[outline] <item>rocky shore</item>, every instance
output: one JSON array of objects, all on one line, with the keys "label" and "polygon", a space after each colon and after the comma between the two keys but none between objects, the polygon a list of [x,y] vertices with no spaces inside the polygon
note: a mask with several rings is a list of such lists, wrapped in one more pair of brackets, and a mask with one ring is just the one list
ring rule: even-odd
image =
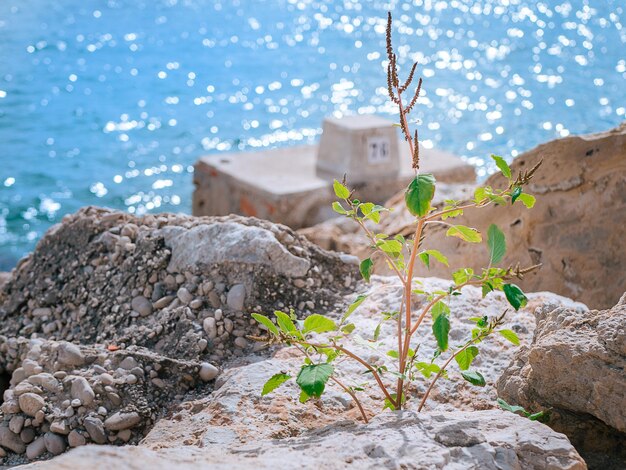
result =
[{"label": "rocky shore", "polygon": [[[587,261],[588,275],[578,275],[580,242],[601,261],[623,236],[624,199],[618,197],[626,179],[623,168],[625,126],[611,133],[569,142],[559,141],[519,157],[512,168],[532,165],[540,153],[547,159],[544,176],[535,183],[547,187],[537,220],[524,216],[505,231],[514,255],[532,256],[538,249],[547,268],[528,281],[533,288],[527,306],[506,316],[507,327],[516,332],[522,345],[517,349],[501,339],[486,341],[474,363],[484,372],[487,386],[478,388],[458,379],[456,371],[437,385],[425,410],[417,414],[417,403],[409,402],[404,412],[380,411],[380,392],[373,386],[362,392],[362,403],[371,421],[365,425],[348,393],[331,385],[322,399],[299,404],[296,386],[288,384],[261,398],[263,383],[277,371],[296,373],[302,361],[294,347],[269,347],[254,339],[265,334],[249,314],[293,309],[301,319],[314,312],[338,317],[359,293],[368,295],[353,317],[357,330],[373,331],[383,311],[397,310],[402,286],[392,277],[376,274],[368,285],[360,280],[357,257],[364,245],[343,221],[334,221],[304,232],[326,248],[339,248],[352,254],[328,251],[286,227],[246,216],[198,217],[165,214],[140,217],[93,207],[85,208],[53,227],[0,285],[0,465],[42,469],[87,468],[249,468],[582,469],[586,468],[621,469],[626,465],[626,300],[623,276],[609,263]],[[467,287],[450,301],[454,313],[450,341],[459,341],[472,316],[500,314],[508,305],[500,292],[483,297],[479,288]],[[355,340],[349,347],[379,366],[391,365],[392,325],[382,324],[380,351]],[[546,425],[498,408],[497,397],[532,411],[551,411]],[[381,222],[390,234],[401,233],[406,214],[399,208]],[[556,189],[551,178],[566,171],[582,175],[580,184]],[[349,383],[363,382],[363,368],[345,361],[340,370]],[[580,215],[580,201],[593,208],[584,227],[572,234],[572,220]],[[471,187],[440,185],[437,196],[441,201],[451,194],[471,195]],[[451,281],[426,276],[418,280],[429,289],[447,289]],[[538,242],[551,221],[553,252]],[[477,255],[454,246],[443,247],[466,261]],[[425,336],[419,350],[428,356],[437,346]],[[602,233],[611,233],[598,243],[590,226],[602,222]],[[424,392],[427,382],[415,384],[417,395]],[[563,162],[581,157],[570,169]],[[582,303],[545,290],[568,294]],[[614,211],[611,227],[607,219],[610,208]],[[416,296],[415,309],[426,301]],[[558,271],[560,255],[567,266]],[[624,250],[613,252],[618,263]]]}]

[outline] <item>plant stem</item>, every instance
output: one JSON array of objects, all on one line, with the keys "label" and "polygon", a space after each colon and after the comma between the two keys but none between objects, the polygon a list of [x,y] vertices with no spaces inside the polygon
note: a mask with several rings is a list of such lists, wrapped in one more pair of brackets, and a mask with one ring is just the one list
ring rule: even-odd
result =
[{"label": "plant stem", "polygon": [[466,349],[476,341],[476,339],[470,341],[462,348],[458,350],[445,362],[443,366],[439,371],[431,383],[423,397],[418,408],[418,412],[421,411],[427,399],[435,384],[440,377],[445,371],[448,366],[455,357],[460,353]]},{"label": "plant stem", "polygon": [[346,386],[333,376],[330,377],[330,378],[349,394],[353,400],[356,404],[362,416],[364,421],[366,424],[369,422],[366,414],[359,400],[356,395],[350,388]]},{"label": "plant stem", "polygon": [[[410,155],[413,156],[414,154],[414,145],[413,140],[410,134],[408,124],[406,120],[406,116],[404,110],[401,93],[398,87],[396,87],[396,91],[398,100],[398,106],[403,128],[405,130],[405,134],[410,150]],[[415,145],[419,145],[416,141]],[[415,170],[417,175],[417,168],[416,170]]]},{"label": "plant stem", "polygon": [[[444,210],[434,213],[426,217],[426,221],[430,221],[440,217],[445,214],[459,210],[462,210],[470,208],[479,207],[484,207],[491,204],[493,201],[488,198],[485,198],[480,201],[452,208],[453,209]],[[501,197],[505,197],[510,188],[507,189],[500,192],[497,196]]]},{"label": "plant stem", "polygon": [[[413,246],[411,250],[410,259],[407,268],[407,277],[404,283],[405,292],[404,293],[405,319],[405,324],[404,343],[402,349],[402,354],[399,355],[399,373],[404,376],[407,361],[408,351],[410,347],[411,334],[411,305],[412,283],[413,276],[417,252],[418,252],[425,220],[422,218],[419,218],[413,242]],[[396,395],[398,402],[397,408],[401,407],[404,382],[403,378],[399,377],[397,385],[397,391]]]}]

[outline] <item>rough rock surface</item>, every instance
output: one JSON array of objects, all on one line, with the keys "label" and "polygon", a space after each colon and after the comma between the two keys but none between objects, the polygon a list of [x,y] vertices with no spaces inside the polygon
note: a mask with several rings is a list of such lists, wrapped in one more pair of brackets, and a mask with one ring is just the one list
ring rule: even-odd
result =
[{"label": "rough rock surface", "polygon": [[191,446],[165,449],[136,448],[83,447],[53,461],[24,467],[30,469],[58,469],[83,468],[106,469],[114,468],[193,469],[205,467],[215,469],[275,469],[279,468],[328,469],[371,469],[388,468],[464,470],[469,469],[535,469],[586,470],[586,465],[564,436],[555,433],[546,426],[503,411],[483,411],[416,414],[411,412],[389,413],[379,416],[363,427],[346,420],[295,438],[259,441],[227,451],[222,445],[209,443],[201,448]]},{"label": "rough rock surface", "polygon": [[[233,448],[262,439],[279,439],[301,435],[307,431],[329,425],[341,419],[361,420],[360,414],[349,396],[339,387],[329,384],[322,400],[299,404],[297,387],[293,381],[288,382],[266,397],[259,396],[263,385],[274,373],[286,372],[295,377],[302,362],[301,354],[293,348],[278,349],[271,360],[265,360],[261,357],[248,357],[240,366],[228,369],[216,380],[214,393],[209,396],[181,404],[173,415],[159,420],[143,441],[145,445],[158,447],[190,445],[205,446],[211,443]],[[495,384],[515,353],[515,349],[496,337],[482,343],[475,365],[487,379],[487,386],[480,388],[469,385],[459,377],[458,371],[450,370],[451,381],[440,381],[427,405],[427,410],[435,412],[483,410],[497,407]],[[374,277],[366,300],[352,316],[357,332],[368,338],[380,320],[380,313],[397,307],[400,285],[393,278]],[[470,330],[467,318],[482,313],[489,315],[499,314],[507,303],[501,295],[492,294],[483,299],[479,289],[469,287],[453,300],[452,311],[458,314],[453,321],[451,336],[455,341],[459,340]],[[531,293],[528,307],[509,316],[507,326],[517,332],[523,345],[530,342],[534,325],[532,310],[542,305],[565,306],[586,311],[584,306],[553,294]],[[343,361],[338,370],[343,382],[349,384],[361,384],[366,389],[359,396],[369,416],[380,413],[382,398],[378,388],[362,375],[363,368],[352,361]],[[393,348],[392,325],[387,323],[382,326],[380,347],[376,350],[356,341],[346,345],[354,352],[376,363],[394,369],[393,361],[385,352]],[[420,352],[426,357],[433,353],[434,345],[430,341],[430,325],[425,325],[425,333]],[[445,288],[446,282],[437,279],[419,279],[427,289]],[[418,383],[414,392],[421,396],[429,382],[424,380]],[[408,401],[408,409],[417,410],[418,401]],[[395,376],[388,376],[385,380],[394,381]],[[416,308],[423,304],[416,298]]]},{"label": "rough rock surface", "polygon": [[[254,219],[233,216],[208,218],[167,215],[138,217],[97,208],[86,208],[66,218],[48,232],[31,255],[23,260],[0,292],[0,334],[8,337],[37,336],[86,344],[101,343],[122,348],[131,345],[144,346],[163,354],[189,359],[207,358],[220,363],[228,353],[243,355],[231,346],[236,339],[257,332],[248,315],[230,306],[244,307],[246,311],[293,308],[304,315],[318,308],[332,310],[341,293],[355,283],[358,273],[351,257],[325,252],[285,227]],[[215,318],[215,335],[209,339],[202,327],[205,318]],[[228,292],[234,288],[240,293],[236,303],[227,304]],[[310,289],[298,289],[293,285],[302,281]]]},{"label": "rough rock surface", "polygon": [[567,307],[545,308],[536,310],[537,325],[532,343],[520,350],[497,384],[499,395],[511,403],[518,404],[530,409],[553,408],[551,425],[560,431],[568,434],[575,444],[592,452],[612,453],[620,455],[626,467],[626,293],[617,304],[610,310],[582,312]]},{"label": "rough rock surface", "polygon": [[[623,248],[626,223],[626,122],[617,128],[607,132],[584,136],[572,136],[546,143],[517,157],[511,166],[515,175],[518,170],[528,169],[543,159],[544,163],[529,186],[529,192],[537,196],[537,203],[531,211],[519,203],[506,207],[492,206],[478,210],[466,211],[465,215],[454,220],[485,232],[491,223],[497,223],[506,234],[508,249],[503,263],[544,264],[536,275],[528,276],[519,285],[527,291],[546,290],[564,295],[596,308],[609,308],[620,298],[626,284],[626,252]],[[443,236],[448,227],[436,225],[428,229],[424,246],[449,254],[451,270],[466,267],[479,268],[488,265],[488,253],[455,238]],[[359,255],[364,252],[368,243],[364,238],[354,237],[355,227],[340,220],[327,223],[302,232],[323,246]],[[412,218],[404,206],[403,198],[400,194],[386,205],[395,207],[391,214],[384,214],[378,230],[391,236],[398,234],[412,235]],[[441,265],[432,265],[429,275],[446,276],[451,272]],[[503,178],[498,174],[490,177],[485,184],[498,188],[504,185]],[[444,185],[438,185],[438,192],[450,190]],[[383,273],[386,267],[380,266],[377,272]]]},{"label": "rough rock surface", "polygon": [[[356,281],[354,258],[327,253],[285,228],[253,219],[166,216],[138,218],[91,207],[67,218],[40,242],[35,252],[20,264],[0,293],[0,377],[12,374],[0,407],[0,463],[10,465],[57,456],[76,446],[82,449],[43,466],[52,468],[119,465],[126,468],[162,458],[161,468],[200,464],[260,468],[279,467],[287,457],[309,468],[355,466],[410,465],[416,468],[586,468],[567,439],[542,425],[498,410],[477,413],[466,410],[495,408],[495,382],[515,352],[499,338],[484,343],[474,365],[486,375],[487,386],[477,389],[467,384],[453,371],[436,387],[426,413],[418,418],[411,413],[418,403],[411,401],[400,425],[396,414],[380,412],[380,394],[358,364],[343,361],[339,373],[347,383],[364,385],[362,401],[373,423],[365,427],[358,425],[361,416],[347,393],[331,384],[323,398],[300,405],[294,383],[288,383],[267,397],[259,396],[263,383],[281,369],[296,374],[302,359],[293,348],[270,350],[250,338],[264,333],[250,317],[250,312],[293,308],[302,315],[315,311],[338,316],[359,291],[369,296],[352,317],[362,337],[370,337],[383,312],[399,308],[401,287],[396,279],[376,276],[368,287]],[[499,314],[507,307],[503,295],[494,292],[483,299],[479,289],[468,288],[452,300],[452,341],[460,341],[470,332],[469,316]],[[529,311],[546,303],[584,310],[584,306],[550,293],[531,294],[528,307],[507,317],[523,342],[529,343],[534,320]],[[356,337],[348,346],[379,366],[394,367],[387,351],[394,348],[391,324],[385,323],[378,348]],[[435,348],[426,321],[419,354],[430,358]],[[426,290],[446,289],[447,281],[432,278],[416,280]],[[86,446],[90,444],[141,444],[124,450]],[[416,443],[400,451],[398,436],[407,432]],[[427,382],[417,383],[415,393],[424,393]],[[390,437],[389,445],[379,446],[384,434]],[[329,448],[328,453],[319,452],[319,443]],[[415,297],[416,310],[425,300]],[[261,251],[248,250],[251,243]],[[204,243],[209,235],[215,243]]]},{"label": "rough rock surface", "polygon": [[30,256],[22,260],[0,291],[0,461],[11,464],[62,453],[68,445],[138,442],[171,405],[196,394],[209,394],[213,381],[228,361],[250,354],[259,346],[246,338],[262,332],[250,316],[250,312],[294,308],[303,316],[317,308],[330,312],[345,305],[344,294],[353,290],[358,276],[354,258],[326,252],[285,227],[258,220],[239,217],[199,218],[169,215],[138,217],[97,208],[85,208],[51,229]]},{"label": "rough rock surface", "polygon": [[[201,364],[197,362],[172,359],[137,346],[122,350],[111,351],[101,346],[78,346],[68,343],[38,339],[12,338],[8,340],[0,336],[0,356],[9,359],[4,364],[7,370],[12,370],[11,388],[4,391],[0,414],[0,445],[18,454],[25,454],[30,459],[38,458],[49,452],[55,455],[73,443],[137,443],[155,421],[166,411],[169,404],[179,401],[187,393],[203,383],[200,373]],[[63,349],[68,345],[74,349],[74,359],[81,358],[82,365],[70,364],[63,357]],[[16,454],[9,462],[17,463],[23,460]]]}]

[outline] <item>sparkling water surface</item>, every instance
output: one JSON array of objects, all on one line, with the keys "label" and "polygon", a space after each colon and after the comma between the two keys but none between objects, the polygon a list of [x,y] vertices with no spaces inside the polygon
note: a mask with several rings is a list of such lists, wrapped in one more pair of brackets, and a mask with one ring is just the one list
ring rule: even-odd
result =
[{"label": "sparkling water surface", "polygon": [[551,138],[608,129],[626,119],[626,32],[623,0],[547,0],[542,2],[515,0],[416,0],[412,2],[280,0],[252,1],[3,0],[0,4],[0,269],[10,269],[36,242],[50,225],[82,206],[92,204],[124,209],[135,214],[164,211],[190,212],[193,162],[203,154],[316,142],[324,116],[363,113],[394,114],[385,92],[384,34],[387,8],[395,12],[394,37],[401,65],[406,72],[412,61],[418,60],[424,81],[423,94],[415,113],[423,143],[459,154],[475,165],[481,177],[493,170],[486,156],[495,152],[509,158]]}]

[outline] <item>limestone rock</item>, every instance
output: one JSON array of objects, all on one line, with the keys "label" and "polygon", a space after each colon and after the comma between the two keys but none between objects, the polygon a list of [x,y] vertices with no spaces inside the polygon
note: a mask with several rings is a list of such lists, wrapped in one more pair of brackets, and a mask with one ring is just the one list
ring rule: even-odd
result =
[{"label": "limestone rock", "polygon": [[207,363],[202,363],[200,369],[200,373],[199,371],[200,376],[203,381],[207,382],[216,378],[219,373],[219,369],[211,364]]},{"label": "limestone rock", "polygon": [[[626,465],[626,352],[626,293],[613,308],[601,311],[592,310],[587,312],[566,307],[537,309],[536,314],[537,325],[532,343],[519,351],[497,384],[499,395],[510,403],[536,410],[552,408],[554,426],[571,437],[573,441],[583,447],[597,451],[612,451],[611,446],[620,449]],[[618,432],[609,437],[601,423]]]},{"label": "limestone rock", "polygon": [[117,431],[131,428],[136,425],[142,420],[139,414],[135,412],[118,412],[113,415],[104,421],[104,427],[108,430]]},{"label": "limestone rock", "polygon": [[239,311],[243,310],[245,300],[246,292],[244,284],[237,284],[232,286],[228,293],[227,298],[227,304],[231,309]]},{"label": "limestone rock", "polygon": [[31,417],[35,417],[37,413],[45,406],[45,401],[42,397],[34,393],[29,393],[20,394],[18,401],[20,408],[24,413]]},{"label": "limestone rock", "polygon": [[280,243],[272,233],[259,227],[245,226],[235,223],[226,222],[221,224],[209,224],[199,225],[187,230],[181,227],[170,227],[162,229],[161,233],[166,243],[172,250],[172,254],[168,269],[175,272],[182,272],[194,266],[215,264],[229,260],[255,265],[271,266],[281,274],[291,277],[299,277],[305,275],[311,266],[309,261],[290,252]]},{"label": "limestone rock", "polygon": [[3,447],[18,454],[21,454],[25,452],[25,446],[18,434],[13,433],[5,423],[1,423],[0,426],[0,447]]},{"label": "limestone rock", "polygon": [[84,357],[81,352],[79,347],[74,344],[67,342],[61,342],[57,350],[58,356],[58,361],[62,364],[72,366],[81,366],[84,362]]},{"label": "limestone rock", "polygon": [[74,399],[79,399],[82,405],[88,406],[92,403],[95,397],[95,393],[87,380],[83,377],[77,377],[72,381],[71,390],[71,397]]},{"label": "limestone rock", "polygon": [[143,317],[147,316],[151,314],[153,310],[153,306],[151,302],[146,298],[142,296],[138,296],[133,298],[131,302],[131,307]]},{"label": "limestone rock", "polygon": [[54,455],[58,455],[64,452],[67,446],[66,440],[61,436],[52,432],[49,432],[44,435],[44,441],[46,448],[50,453]]},{"label": "limestone rock", "polygon": [[98,444],[106,444],[107,440],[102,420],[96,417],[87,417],[84,421],[84,426],[92,441]]},{"label": "limestone rock", "polygon": [[200,448],[190,446],[151,450],[144,446],[119,448],[86,446],[76,449],[53,461],[33,464],[23,468],[66,470],[78,468],[111,469],[127,467],[130,462],[141,462],[142,467],[157,470],[209,468],[216,469],[270,469],[283,468],[324,469],[405,468],[428,469],[522,469],[526,470],[555,469],[582,470],[587,468],[584,462],[564,436],[539,423],[503,411],[482,411],[476,412],[425,413],[420,415],[411,412],[387,413],[379,416],[366,426],[343,421],[296,438],[259,441],[228,452],[217,443]]}]

